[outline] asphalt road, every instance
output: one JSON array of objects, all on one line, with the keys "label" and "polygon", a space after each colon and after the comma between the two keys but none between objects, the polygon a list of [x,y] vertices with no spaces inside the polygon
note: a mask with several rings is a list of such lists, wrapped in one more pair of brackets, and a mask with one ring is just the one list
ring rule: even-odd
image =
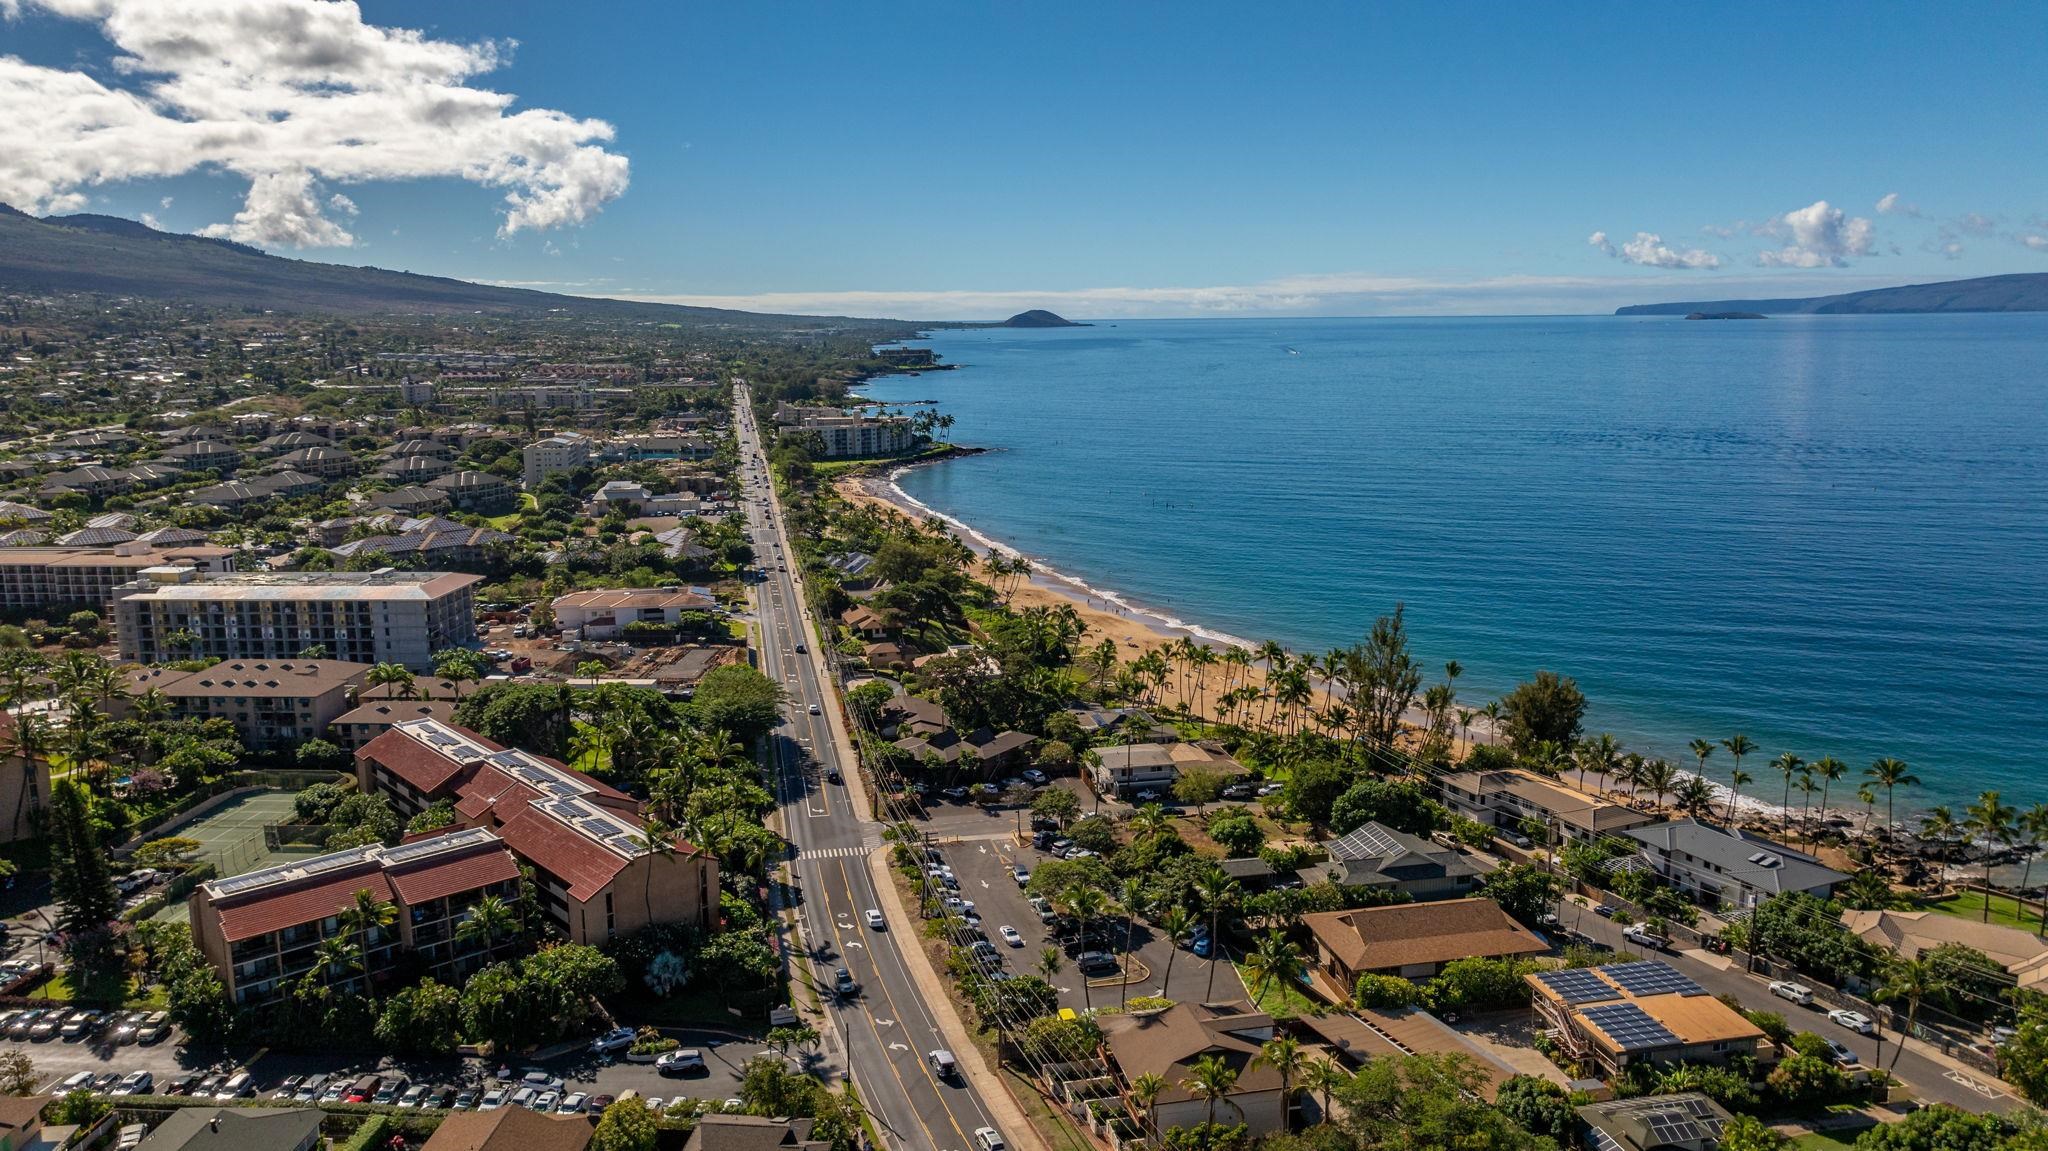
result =
[{"label": "asphalt road", "polygon": [[[745,388],[740,387],[735,417],[750,534],[763,577],[754,587],[762,672],[783,685],[790,699],[773,747],[774,788],[781,805],[785,833],[798,851],[793,867],[805,947],[792,978],[810,980],[838,1030],[846,1053],[846,1070],[891,1145],[923,1151],[969,1151],[978,1128],[997,1126],[983,1100],[962,1078],[943,1082],[929,1069],[926,1052],[949,1047],[932,1012],[951,1009],[925,1003],[895,936],[916,926],[892,922],[887,930],[871,930],[864,921],[867,909],[886,909],[873,884],[866,857],[881,846],[880,825],[861,821],[843,785],[827,781],[829,771],[853,776],[856,766],[842,759],[825,713],[837,706],[812,657],[795,649],[799,643],[814,651],[817,640],[789,570],[789,550]],[[859,984],[858,993],[839,997],[832,988],[834,968],[844,965]]]},{"label": "asphalt road", "polygon": [[[1723,967],[1724,958],[1697,951],[1663,951],[1652,954],[1623,938],[1621,927],[1594,914],[1590,909],[1567,899],[1558,908],[1563,927],[1577,930],[1604,945],[1668,962],[1714,994],[1734,995],[1747,1009],[1778,1012],[1796,1029],[1810,1031],[1846,1044],[1866,1066],[1876,1066],[1880,1045],[1878,1038],[1856,1033],[1829,1020],[1823,1007],[1802,1007],[1770,994],[1766,978],[1743,971],[1739,964]],[[1944,1102],[1969,1111],[2005,1114],[2026,1105],[1985,1080],[1924,1056],[1909,1048],[1901,1053],[1888,1032],[1881,1043],[1884,1065],[1910,1086],[1921,1103]]]}]

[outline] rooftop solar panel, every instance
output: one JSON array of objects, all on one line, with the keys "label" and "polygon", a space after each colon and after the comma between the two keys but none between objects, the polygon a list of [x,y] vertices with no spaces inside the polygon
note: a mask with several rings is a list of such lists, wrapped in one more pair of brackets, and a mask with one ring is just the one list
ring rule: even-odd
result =
[{"label": "rooftop solar panel", "polygon": [[1575,1004],[1620,998],[1619,994],[1587,969],[1561,969],[1537,973],[1535,978],[1566,1004]]},{"label": "rooftop solar panel", "polygon": [[1705,989],[1689,978],[1667,964],[1655,961],[1641,961],[1632,963],[1606,965],[1598,969],[1607,979],[1633,996],[1645,996],[1662,994],[1705,995]]},{"label": "rooftop solar panel", "polygon": [[1678,1037],[1633,1003],[1615,1003],[1586,1008],[1582,1013],[1583,1018],[1598,1028],[1624,1053],[1677,1045]]}]

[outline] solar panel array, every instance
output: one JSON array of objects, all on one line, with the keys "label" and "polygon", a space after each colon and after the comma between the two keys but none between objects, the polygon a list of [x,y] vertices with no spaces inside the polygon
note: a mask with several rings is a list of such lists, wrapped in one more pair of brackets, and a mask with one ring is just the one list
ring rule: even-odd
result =
[{"label": "solar panel array", "polygon": [[1690,1094],[1651,1096],[1608,1104],[1603,1108],[1610,1116],[1636,1118],[1649,1130],[1653,1145],[1701,1144],[1718,1138],[1726,1119],[1705,1096]]},{"label": "solar panel array", "polygon": [[479,827],[444,833],[422,840],[384,849],[382,853],[385,861],[391,864],[402,864],[468,847],[497,838],[489,830]]},{"label": "solar panel array", "polygon": [[1677,1045],[1680,1041],[1676,1035],[1633,1003],[1623,1002],[1585,1008],[1581,1013],[1582,1017],[1601,1031],[1624,1053]]},{"label": "solar panel array", "polygon": [[1590,970],[1581,967],[1537,972],[1535,978],[1562,1001],[1572,1005],[1620,998],[1619,994]]},{"label": "solar panel array", "polygon": [[1606,965],[1598,969],[1606,978],[1632,995],[1638,997],[1663,994],[1704,995],[1706,990],[1691,979],[1667,964],[1656,961],[1641,961],[1630,963]]},{"label": "solar panel array", "polygon": [[1342,862],[1367,858],[1381,858],[1399,853],[1403,848],[1386,830],[1373,823],[1368,822],[1329,846],[1329,852],[1332,858]]}]

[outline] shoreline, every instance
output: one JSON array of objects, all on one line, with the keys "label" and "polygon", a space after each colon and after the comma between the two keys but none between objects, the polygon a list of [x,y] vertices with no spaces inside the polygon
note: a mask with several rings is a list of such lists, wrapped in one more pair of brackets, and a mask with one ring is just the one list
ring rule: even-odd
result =
[{"label": "shoreline", "polygon": [[[917,519],[937,519],[955,530],[977,555],[997,554],[1023,558],[1032,565],[1027,580],[1011,598],[1015,606],[1045,606],[1062,601],[1079,611],[1090,632],[1113,637],[1121,649],[1146,650],[1186,636],[1201,642],[1257,649],[1257,643],[1141,605],[1118,592],[1103,590],[1055,568],[983,532],[959,518],[930,507],[901,489],[898,478],[913,469],[955,458],[951,455],[892,466],[885,471],[843,476],[834,484],[842,496],[860,502],[868,502]],[[1735,819],[1728,820],[1729,786],[1673,761],[1681,781],[1697,776],[1707,781],[1715,796],[1708,819],[1737,825],[1752,820],[1775,822],[1789,811],[1796,816],[1799,810],[1747,791],[1735,797]],[[1805,809],[1808,820],[1846,819],[1854,833],[1865,833],[1884,822],[1860,809],[1816,805]],[[1602,776],[1598,787],[1580,787],[1575,781],[1576,771],[1566,770],[1561,774],[1566,785],[1601,796],[1621,794]],[[1465,743],[1496,742],[1482,720],[1461,735]],[[1407,718],[1419,725],[1420,716],[1413,708]],[[1327,699],[1327,684],[1318,677],[1322,695]]]}]

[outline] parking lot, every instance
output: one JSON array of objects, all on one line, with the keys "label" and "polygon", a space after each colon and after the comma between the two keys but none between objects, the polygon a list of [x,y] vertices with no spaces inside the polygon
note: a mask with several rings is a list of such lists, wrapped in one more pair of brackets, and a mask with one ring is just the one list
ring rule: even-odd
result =
[{"label": "parking lot", "polygon": [[[939,846],[946,864],[954,869],[962,897],[975,903],[984,928],[1010,973],[1035,974],[1042,948],[1054,942],[1012,874],[1015,866],[1033,867],[1050,856],[1013,842],[1007,832],[988,838],[985,826],[983,837]],[[1160,995],[1182,1001],[1245,999],[1244,987],[1229,962],[1216,965],[1212,995],[1210,964],[1184,946],[1176,949],[1141,919],[1132,934],[1132,946],[1137,962],[1127,986],[1115,975],[1086,982],[1071,962],[1078,948],[1065,949],[1066,964],[1052,980],[1063,1005],[1078,1009],[1115,1003],[1123,996]],[[998,930],[1005,925],[1015,928],[1023,940],[1022,947],[1004,944]],[[1111,939],[1121,951],[1123,923],[1120,917],[1112,923]],[[1171,954],[1171,986],[1166,985]]]}]

